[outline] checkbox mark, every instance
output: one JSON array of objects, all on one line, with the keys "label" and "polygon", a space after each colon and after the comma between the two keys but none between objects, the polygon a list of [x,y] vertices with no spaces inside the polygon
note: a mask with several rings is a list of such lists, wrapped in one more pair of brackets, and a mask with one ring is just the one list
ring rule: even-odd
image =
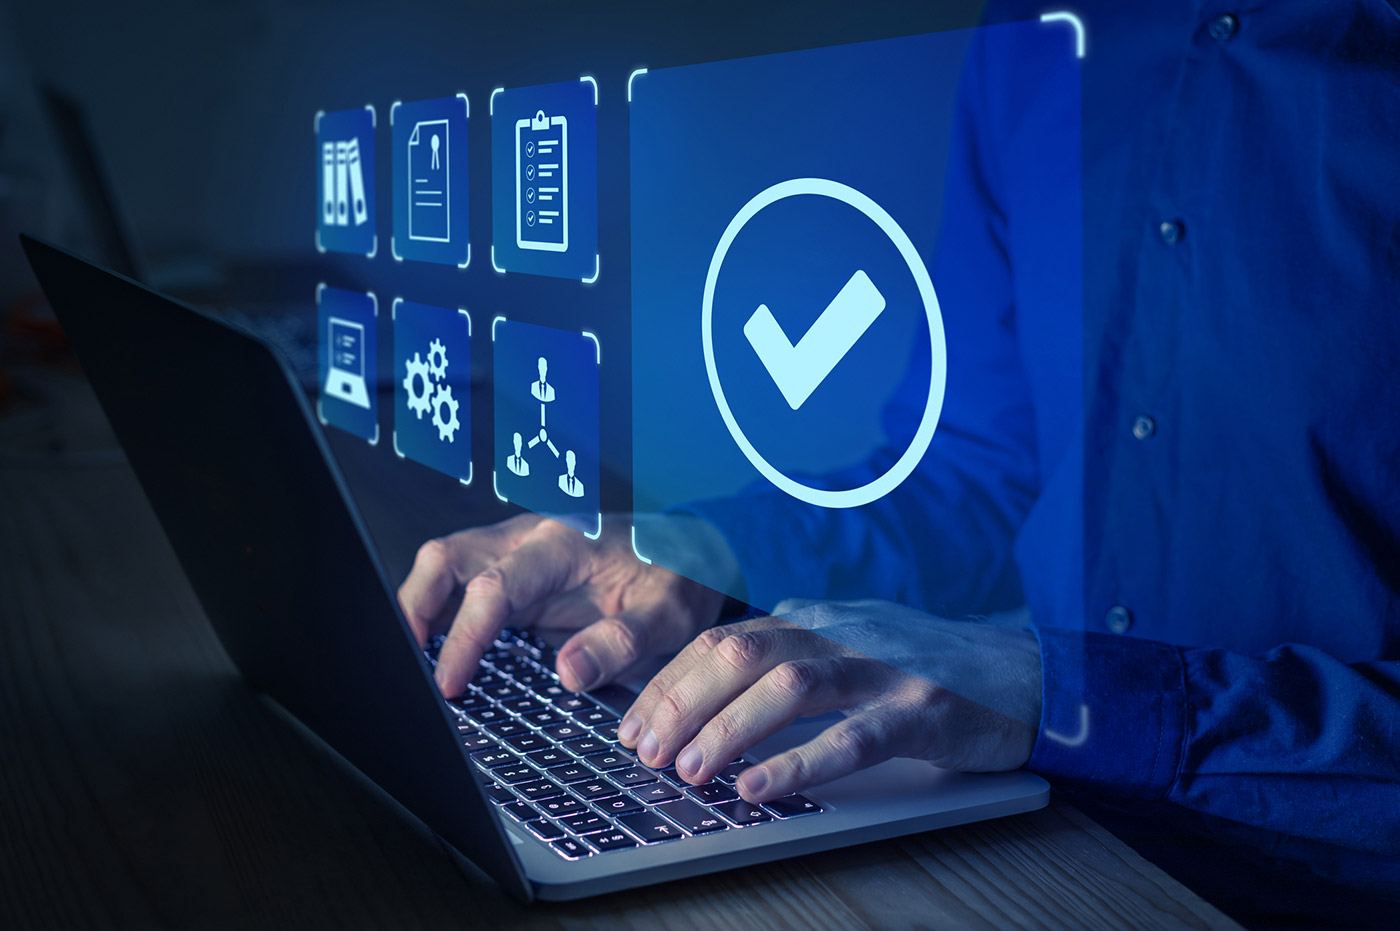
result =
[{"label": "checkbox mark", "polygon": [[858,269],[794,346],[765,303],[760,305],[744,326],[744,334],[791,408],[796,411],[826,379],[886,307],[885,299],[864,271]]}]

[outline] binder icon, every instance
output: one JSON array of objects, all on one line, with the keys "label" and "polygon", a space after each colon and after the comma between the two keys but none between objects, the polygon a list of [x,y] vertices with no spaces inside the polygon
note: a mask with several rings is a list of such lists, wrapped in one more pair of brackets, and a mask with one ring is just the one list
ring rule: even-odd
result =
[{"label": "binder icon", "polygon": [[358,138],[353,138],[347,141],[341,140],[323,143],[323,224],[330,226],[348,226],[353,208],[354,225],[359,226],[367,222],[368,216]]},{"label": "binder icon", "polygon": [[569,161],[568,152],[568,122],[565,116],[548,116],[540,109],[533,117],[517,120],[515,129],[516,245],[522,249],[563,252],[568,250],[569,215],[568,196]]}]

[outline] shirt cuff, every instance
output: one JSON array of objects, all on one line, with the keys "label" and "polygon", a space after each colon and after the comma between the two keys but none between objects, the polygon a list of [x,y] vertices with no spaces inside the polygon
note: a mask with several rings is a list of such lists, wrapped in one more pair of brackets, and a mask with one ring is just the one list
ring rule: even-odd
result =
[{"label": "shirt cuff", "polygon": [[1037,739],[1027,768],[1054,782],[1093,788],[1113,795],[1154,800],[1166,797],[1176,778],[1185,737],[1186,703],[1184,663],[1179,650],[1167,644],[1133,638],[1052,628],[1037,628],[1042,660],[1042,716]]}]

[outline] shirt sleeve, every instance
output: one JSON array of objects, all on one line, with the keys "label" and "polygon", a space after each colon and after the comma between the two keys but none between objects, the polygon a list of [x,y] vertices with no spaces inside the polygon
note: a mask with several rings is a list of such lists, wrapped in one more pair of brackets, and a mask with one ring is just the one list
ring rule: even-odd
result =
[{"label": "shirt sleeve", "polygon": [[1394,858],[1400,845],[1400,661],[1346,664],[1313,647],[1281,644],[1258,658],[1220,649],[1187,648],[1113,635],[1044,628],[1038,630],[1043,662],[1043,709],[1041,727],[1028,768],[1052,780],[1116,797],[1168,802],[1276,834],[1278,845],[1309,843]]}]

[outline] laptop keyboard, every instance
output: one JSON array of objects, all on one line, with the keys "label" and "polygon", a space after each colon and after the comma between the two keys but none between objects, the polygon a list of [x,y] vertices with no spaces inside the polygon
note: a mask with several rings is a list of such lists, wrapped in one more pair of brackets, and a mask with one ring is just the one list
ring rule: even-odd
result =
[{"label": "laptop keyboard", "polygon": [[[617,742],[618,715],[589,696],[566,691],[554,673],[554,650],[529,631],[506,629],[485,656],[466,694],[446,701],[481,783],[502,818],[522,823],[532,836],[565,859],[574,860],[613,851],[759,825],[822,812],[821,805],[796,794],[759,805],[741,800],[733,784],[750,762],[738,758],[704,786],[691,786],[671,768],[651,770]],[[442,637],[432,641],[426,654],[435,665]]]}]

